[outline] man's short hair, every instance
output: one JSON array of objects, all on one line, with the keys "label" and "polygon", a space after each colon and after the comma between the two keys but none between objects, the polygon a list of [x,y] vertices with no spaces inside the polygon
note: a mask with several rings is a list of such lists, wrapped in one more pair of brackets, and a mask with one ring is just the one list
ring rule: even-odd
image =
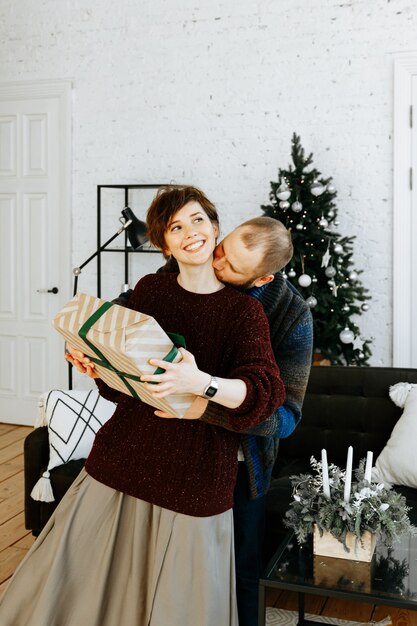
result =
[{"label": "man's short hair", "polygon": [[276,273],[286,266],[293,256],[293,247],[291,233],[280,221],[270,217],[265,216],[261,216],[250,219],[242,224],[237,228],[242,229],[241,238],[247,249],[250,250],[262,248],[264,253],[262,260],[254,270],[254,277],[260,277]]}]

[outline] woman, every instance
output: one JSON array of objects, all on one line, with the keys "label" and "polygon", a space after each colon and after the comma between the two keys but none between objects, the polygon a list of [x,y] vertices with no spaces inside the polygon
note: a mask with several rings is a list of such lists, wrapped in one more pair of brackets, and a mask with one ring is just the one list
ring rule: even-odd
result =
[{"label": "woman", "polygon": [[[118,403],[114,415],[98,433],[86,465],[15,574],[0,605],[1,626],[80,626],[218,626],[236,626],[232,509],[233,489],[236,477],[239,434],[192,419],[170,419],[145,403],[111,389],[97,378],[100,394]],[[160,190],[149,209],[147,217],[150,241],[179,262],[180,274],[153,274],[140,279],[129,301],[129,307],[153,316],[166,331],[183,334],[188,347],[178,365],[151,360],[156,367],[164,366],[164,374],[144,377],[144,383],[158,397],[184,392],[206,397],[228,408],[234,416],[234,428],[245,430],[267,418],[283,399],[284,389],[271,351],[267,322],[260,305],[247,296],[218,282],[211,265],[219,225],[215,208],[198,189],[190,188]],[[93,365],[80,354],[79,360],[69,357],[81,370],[96,378]]]}]

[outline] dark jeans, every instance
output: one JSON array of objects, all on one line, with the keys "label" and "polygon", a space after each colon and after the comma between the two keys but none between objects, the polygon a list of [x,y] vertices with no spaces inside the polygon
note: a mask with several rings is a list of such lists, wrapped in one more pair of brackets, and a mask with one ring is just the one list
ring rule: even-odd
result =
[{"label": "dark jeans", "polygon": [[233,510],[234,520],[236,570],[237,597],[239,626],[258,626],[258,587],[262,564],[262,545],[265,521],[265,496],[253,501],[249,499],[248,475],[245,462],[239,462],[238,475],[234,493],[234,506]]}]

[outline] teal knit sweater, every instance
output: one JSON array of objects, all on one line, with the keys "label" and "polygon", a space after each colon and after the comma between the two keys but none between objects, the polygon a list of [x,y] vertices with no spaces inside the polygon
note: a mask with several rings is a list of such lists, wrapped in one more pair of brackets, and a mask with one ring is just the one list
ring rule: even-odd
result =
[{"label": "teal knit sweater", "polygon": [[[312,360],[313,326],[310,309],[298,292],[279,272],[271,283],[259,288],[252,288],[247,292],[262,304],[269,323],[272,348],[286,389],[286,400],[269,419],[243,436],[242,447],[248,471],[251,498],[255,499],[265,494],[269,488],[273,466],[277,457],[279,440],[292,434],[302,415],[302,405],[306,390]],[[201,419],[209,423],[233,430],[229,421],[227,410],[211,402]]]}]

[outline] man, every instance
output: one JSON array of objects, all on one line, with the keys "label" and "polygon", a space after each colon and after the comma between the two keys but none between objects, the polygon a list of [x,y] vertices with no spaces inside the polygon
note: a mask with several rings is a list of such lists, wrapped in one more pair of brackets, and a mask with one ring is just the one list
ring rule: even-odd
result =
[{"label": "man", "polygon": [[[244,223],[229,234],[220,242],[215,250],[213,265],[218,278],[222,281],[243,289],[262,304],[269,323],[272,348],[286,389],[286,400],[267,421],[259,425],[257,431],[243,435],[242,442],[243,462],[239,463],[238,477],[235,489],[234,516],[238,612],[240,626],[256,626],[258,618],[258,585],[261,566],[265,508],[265,497],[270,484],[272,471],[277,456],[279,439],[290,436],[301,419],[301,410],[311,366],[313,335],[311,311],[305,301],[297,291],[283,276],[280,271],[291,259],[293,250],[290,234],[280,222],[268,217],[258,217]],[[227,412],[218,409],[214,403],[210,403],[201,419],[227,428]]]},{"label": "man", "polygon": [[[287,282],[280,271],[291,259],[293,252],[291,235],[280,221],[267,217],[257,217],[242,224],[223,239],[215,250],[213,264],[217,277],[222,281],[244,290],[262,304],[269,322],[272,348],[286,389],[286,400],[270,418],[261,424],[252,432],[243,435],[238,474],[234,497],[234,513],[237,597],[240,626],[256,626],[258,622],[258,585],[261,566],[265,508],[265,496],[270,485],[272,470],[277,456],[279,439],[290,436],[301,419],[301,409],[307,385],[311,363],[313,334],[311,312],[305,301],[293,286]],[[210,402],[201,419],[213,424],[228,428],[228,414],[225,408]],[[176,271],[169,261],[161,271]],[[118,303],[126,302],[129,292],[118,298]]]}]

